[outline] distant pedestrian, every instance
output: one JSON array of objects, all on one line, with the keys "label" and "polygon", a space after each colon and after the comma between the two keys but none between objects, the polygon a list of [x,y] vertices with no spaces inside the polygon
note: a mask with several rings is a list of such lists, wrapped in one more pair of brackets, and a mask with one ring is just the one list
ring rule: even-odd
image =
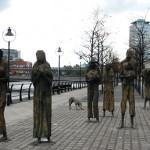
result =
[{"label": "distant pedestrian", "polygon": [[107,110],[111,112],[113,116],[114,108],[114,89],[113,85],[114,75],[111,65],[112,64],[108,64],[107,63],[106,68],[104,75],[104,92],[103,107],[103,116],[105,116],[105,111]]},{"label": "distant pedestrian", "polygon": [[0,142],[3,142],[7,140],[6,124],[5,123],[4,113],[6,102],[6,95],[7,89],[8,73],[8,67],[7,60],[6,62],[3,58],[3,52],[0,48],[0,134],[3,134],[3,136],[0,140]]},{"label": "distant pedestrian", "polygon": [[145,99],[144,104],[144,110],[146,108],[146,104],[148,100],[149,102],[149,108],[150,106],[150,68],[146,68],[142,70],[142,74],[140,75],[142,75],[144,80],[144,83],[145,87],[144,85],[145,92],[145,96],[144,94]]},{"label": "distant pedestrian", "polygon": [[48,142],[50,142],[51,130],[52,104],[51,91],[51,87],[53,79],[53,77],[50,65],[46,60],[45,52],[42,50],[38,50],[36,53],[37,61],[34,63],[32,72],[31,77],[31,81],[33,82],[34,88],[34,96],[33,109],[34,117],[33,122],[34,120],[33,131],[33,137],[38,139],[37,142],[38,143],[42,142],[41,141],[41,138],[47,138],[48,140]]},{"label": "distant pedestrian", "polygon": [[124,127],[124,119],[126,108],[127,99],[129,102],[129,110],[131,121],[131,127],[133,127],[134,123],[135,110],[135,106],[134,91],[134,80],[136,77],[136,65],[135,67],[136,61],[134,59],[134,52],[130,49],[128,49],[126,53],[126,59],[125,59],[121,62],[120,73],[120,77],[122,84],[122,93],[121,110],[121,128]]},{"label": "distant pedestrian", "polygon": [[92,58],[91,62],[90,62],[88,67],[87,70],[86,76],[86,80],[88,84],[87,95],[88,98],[87,103],[87,113],[88,121],[90,121],[90,118],[96,118],[97,123],[99,120],[99,112],[98,107],[99,91],[99,86],[101,78],[100,77],[100,71],[98,63],[95,59],[96,58]]}]

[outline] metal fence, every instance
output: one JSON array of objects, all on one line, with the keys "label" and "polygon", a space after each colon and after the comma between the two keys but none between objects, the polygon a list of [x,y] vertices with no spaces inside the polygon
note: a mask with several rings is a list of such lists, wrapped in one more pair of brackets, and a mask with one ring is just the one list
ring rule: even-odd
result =
[{"label": "metal fence", "polygon": [[[10,100],[6,102],[8,106],[13,103],[13,100],[17,100],[16,99],[20,101],[23,101],[24,97],[25,98],[29,100],[33,97],[34,87],[32,83],[30,82],[11,82],[10,85]],[[86,81],[62,81],[58,82],[57,80],[55,81],[53,81],[52,86],[50,90],[51,90],[51,94],[61,94],[61,93],[70,91],[83,88],[87,87],[87,85]]]}]

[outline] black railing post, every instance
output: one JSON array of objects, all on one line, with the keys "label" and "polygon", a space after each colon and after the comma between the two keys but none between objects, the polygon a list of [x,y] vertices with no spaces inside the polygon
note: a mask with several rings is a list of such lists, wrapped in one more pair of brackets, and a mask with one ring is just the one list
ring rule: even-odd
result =
[{"label": "black railing post", "polygon": [[10,102],[12,105],[12,89],[14,84],[12,84],[10,90]]},{"label": "black railing post", "polygon": [[29,101],[31,99],[30,92],[31,94],[31,89],[32,83],[30,83],[28,91],[28,97]]},{"label": "black railing post", "polygon": [[20,101],[22,101],[22,89],[24,84],[21,84],[20,93]]}]

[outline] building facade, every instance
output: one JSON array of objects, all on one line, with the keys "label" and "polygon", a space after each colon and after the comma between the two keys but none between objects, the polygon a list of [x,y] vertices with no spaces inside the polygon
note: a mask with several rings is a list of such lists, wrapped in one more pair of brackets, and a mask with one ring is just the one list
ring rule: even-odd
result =
[{"label": "building facade", "polygon": [[[21,59],[21,52],[16,50],[17,49],[10,49],[10,61],[12,61],[16,60]],[[3,52],[4,59],[8,59],[8,49],[6,49],[2,48]]]},{"label": "building facade", "polygon": [[32,67],[32,63],[28,61],[24,61],[23,59],[19,59],[17,60],[11,61],[10,70],[11,68],[11,74],[14,75],[30,75],[31,73]]},{"label": "building facade", "polygon": [[[16,50],[17,49],[10,49],[10,74],[13,75],[30,75],[30,74],[32,67],[32,63],[28,61],[23,61],[25,60],[21,59],[21,52]],[[3,51],[3,55],[4,59],[8,60],[8,49],[1,48]]]}]

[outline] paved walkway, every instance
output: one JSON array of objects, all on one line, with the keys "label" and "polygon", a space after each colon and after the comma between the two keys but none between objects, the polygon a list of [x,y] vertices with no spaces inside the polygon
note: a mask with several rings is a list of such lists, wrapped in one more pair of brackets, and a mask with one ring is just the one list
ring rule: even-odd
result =
[{"label": "paved walkway", "polygon": [[[87,89],[76,90],[52,96],[53,101],[52,118],[52,135],[51,137],[52,143],[43,143],[36,146],[32,143],[37,139],[33,139],[32,135],[33,129],[33,119],[32,115],[33,107],[33,100],[27,100],[23,102],[17,103],[7,107],[6,106],[5,115],[9,140],[6,142],[0,143],[0,150],[63,150],[146,150],[150,149],[150,108],[143,109],[143,105],[144,101],[137,93],[135,95],[136,105],[135,129],[130,128],[130,116],[128,112],[128,106],[126,111],[125,120],[125,128],[119,129],[121,117],[120,109],[121,91],[121,86],[117,86],[115,89],[115,113],[113,118],[110,113],[106,111],[106,117],[102,117],[102,95],[100,95],[99,106],[100,122],[96,124],[94,118],[89,124],[87,121],[86,103],[86,99]],[[84,110],[78,109],[76,110],[73,103],[71,111],[68,108],[68,100],[70,96],[73,96],[81,99]]]}]

